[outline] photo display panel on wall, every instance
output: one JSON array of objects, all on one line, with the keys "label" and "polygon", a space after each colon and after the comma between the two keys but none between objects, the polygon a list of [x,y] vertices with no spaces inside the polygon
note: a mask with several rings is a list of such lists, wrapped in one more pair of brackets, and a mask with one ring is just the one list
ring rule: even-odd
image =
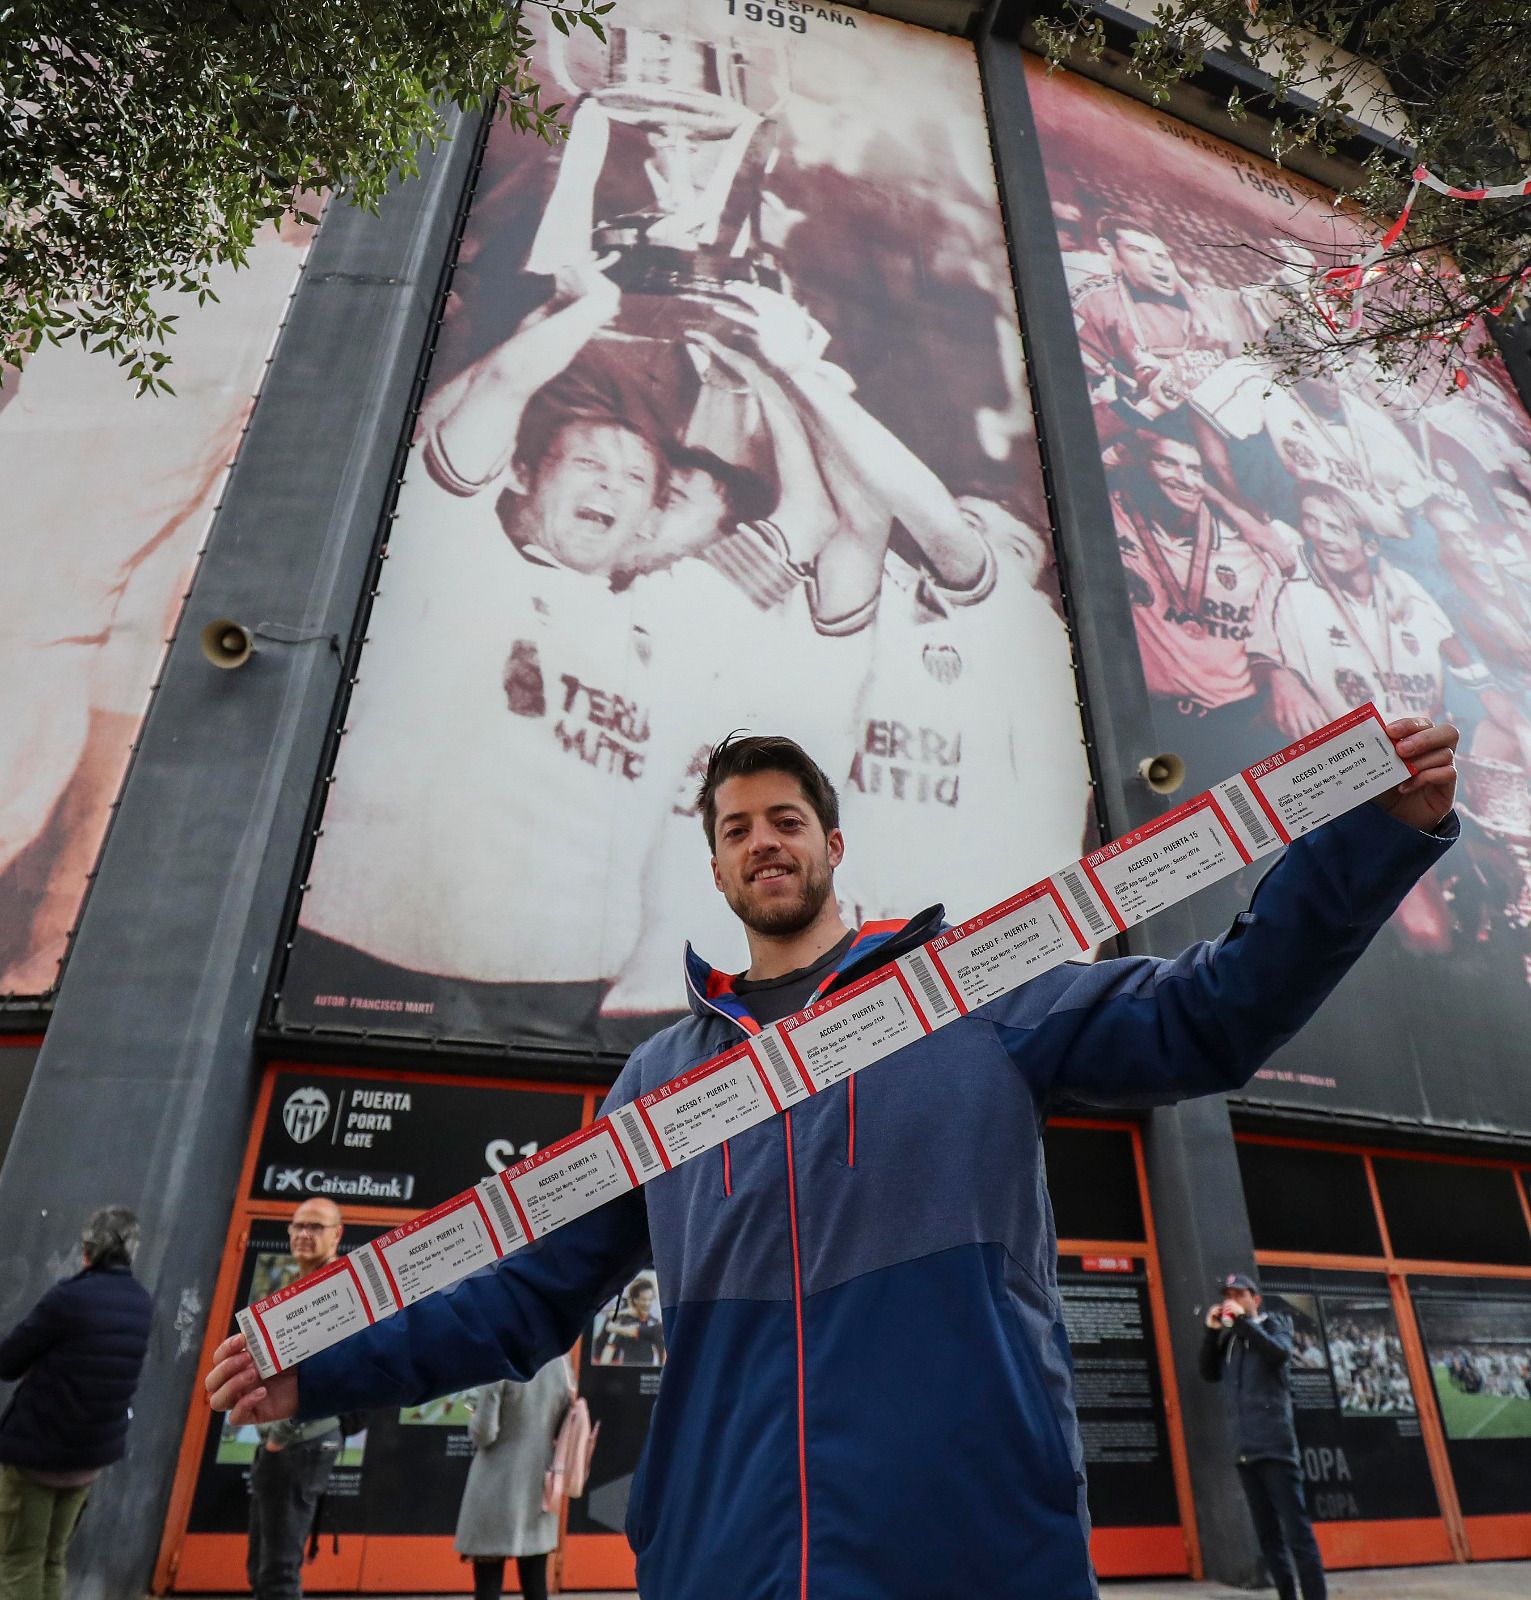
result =
[{"label": "photo display panel on wall", "polygon": [[177,318],[166,375],[176,393],[139,397],[118,364],[77,344],[41,347],[0,384],[0,479],[5,491],[5,582],[0,588],[0,1002],[41,998],[53,989],[164,654],[253,406],[314,230],[291,225],[259,235],[243,268],[220,267],[212,275],[216,301],[177,295],[158,307]]},{"label": "photo display panel on wall", "polygon": [[1058,1264],[1058,1291],[1072,1354],[1075,1400],[1089,1483],[1090,1511],[1097,1527],[1165,1527],[1179,1523],[1163,1397],[1144,1261],[1131,1255],[1094,1255],[1061,1257]]},{"label": "photo display panel on wall", "polygon": [[629,1047],[684,1006],[681,952],[686,938],[722,969],[744,965],[744,943],[712,879],[694,795],[707,748],[732,729],[789,734],[810,749],[840,790],[847,856],[836,883],[849,922],[907,916],[939,900],[959,919],[1096,843],[1068,638],[1061,613],[984,108],[972,45],[847,9],[654,0],[607,32],[566,40],[533,16],[547,91],[569,104],[569,139],[554,151],[498,123],[490,134],[362,654],[278,1008],[279,1023],[476,1040]]},{"label": "photo display panel on wall", "polygon": [[1266,1268],[1261,1274],[1265,1311],[1280,1314],[1292,1324],[1294,1353],[1288,1369],[1295,1424],[1309,1507],[1315,1521],[1340,1523],[1429,1518],[1440,1516],[1414,1392],[1385,1274]]},{"label": "photo display panel on wall", "polygon": [[567,1530],[571,1534],[623,1534],[632,1482],[642,1452],[667,1353],[656,1272],[648,1266],[596,1312],[586,1329],[579,1378],[580,1392],[589,1404],[592,1422],[600,1428],[600,1440],[584,1494],[570,1499]]},{"label": "photo display panel on wall", "polygon": [[1416,1277],[1409,1286],[1440,1413],[1453,1479],[1466,1518],[1524,1514],[1531,1510],[1531,1284],[1495,1279]]},{"label": "photo display panel on wall", "polygon": [[[1028,61],[1028,83],[1112,508],[1112,525],[1081,535],[1116,541],[1153,722],[1152,742],[1122,758],[1168,749],[1186,759],[1188,793],[1277,744],[1285,728],[1320,723],[1370,699],[1386,717],[1447,717],[1461,725],[1461,845],[1409,896],[1333,1002],[1254,1080],[1247,1099],[1500,1129],[1531,1129],[1531,1078],[1503,1072],[1504,1041],[1522,1034],[1531,1000],[1531,423],[1502,364],[1470,355],[1463,389],[1447,361],[1412,387],[1383,383],[1373,364],[1355,356],[1329,375],[1282,383],[1261,342],[1319,269],[1356,259],[1363,237],[1329,190],[1093,82]],[[1198,932],[1214,937],[1251,893],[1257,870],[1204,897],[1195,910]]]}]

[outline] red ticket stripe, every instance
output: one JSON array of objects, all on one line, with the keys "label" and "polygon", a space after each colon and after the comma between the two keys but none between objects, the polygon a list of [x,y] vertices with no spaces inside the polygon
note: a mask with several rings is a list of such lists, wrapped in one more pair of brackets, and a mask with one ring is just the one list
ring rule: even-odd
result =
[{"label": "red ticket stripe", "polygon": [[1087,858],[1081,858],[1079,864],[1094,887],[1100,899],[1114,922],[1119,933],[1126,933],[1126,924],[1111,897],[1107,892]]},{"label": "red ticket stripe", "polygon": [[606,1119],[602,1118],[563,1137],[505,1170],[503,1175],[508,1185],[513,1180],[526,1175],[594,1138],[607,1126]]},{"label": "red ticket stripe", "polygon": [[372,1311],[369,1299],[349,1254],[342,1258],[349,1272],[358,1298],[370,1324],[374,1323],[376,1319]]},{"label": "red ticket stripe", "polygon": [[606,1133],[628,1175],[632,1188],[640,1187],[640,1181],[628,1156],[625,1148],[608,1119],[603,1117],[590,1126],[594,1129],[600,1129]]},{"label": "red ticket stripe", "polygon": [[656,1147],[665,1171],[672,1171],[672,1163],[664,1143],[650,1117],[646,1102],[651,1098],[644,1095],[635,1103],[640,1117]]},{"label": "red ticket stripe", "polygon": [[[388,1260],[386,1248],[381,1239],[375,1242],[374,1253],[378,1260],[386,1277],[397,1306],[403,1308],[406,1302]],[[394,1239],[390,1243],[398,1241]]]},{"label": "red ticket stripe", "polygon": [[1216,797],[1209,792],[1206,798],[1208,806],[1215,816],[1244,864],[1248,865],[1252,863],[1252,859],[1237,834],[1231,826]]},{"label": "red ticket stripe", "polygon": [[968,1014],[968,1007],[932,943],[922,947],[922,952],[930,963],[957,1007],[960,1016]]},{"label": "red ticket stripe", "polygon": [[1087,951],[1090,947],[1053,881],[1049,878],[1042,886],[1053,901],[1081,951]]},{"label": "red ticket stripe", "polygon": [[498,1257],[507,1254],[507,1246],[499,1239],[487,1210],[476,1188],[467,1192],[480,1216],[488,1238]]},{"label": "red ticket stripe", "polygon": [[511,1169],[506,1169],[498,1175],[504,1190],[521,1226],[524,1236],[528,1243],[534,1241],[537,1236],[530,1224],[528,1218],[510,1179]]},{"label": "red ticket stripe", "polygon": [[748,1049],[748,1055],[757,1077],[763,1086],[775,1113],[781,1113],[783,1109],[770,1080],[770,1074],[753,1049]]},{"label": "red ticket stripe", "polygon": [[892,965],[889,969],[893,974],[906,996],[916,1019],[927,1036],[934,1031],[930,1022],[921,1008],[912,990],[902,969],[896,965]]},{"label": "red ticket stripe", "polygon": [[283,1371],[283,1365],[278,1356],[270,1334],[266,1327],[260,1308],[257,1304],[250,1308],[252,1317],[265,1343],[274,1369],[277,1373]]}]

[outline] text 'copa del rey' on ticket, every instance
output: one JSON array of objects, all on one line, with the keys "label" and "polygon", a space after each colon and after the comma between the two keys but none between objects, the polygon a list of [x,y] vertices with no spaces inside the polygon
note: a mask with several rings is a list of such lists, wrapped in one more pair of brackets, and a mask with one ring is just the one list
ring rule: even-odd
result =
[{"label": "text 'copa del rey' on ticket", "polygon": [[687,1072],[323,1269],[239,1312],[238,1325],[266,1377],[539,1238],[829,1087],[1066,960],[1082,958],[1095,946],[1399,783],[1409,774],[1369,703],[989,909]]}]

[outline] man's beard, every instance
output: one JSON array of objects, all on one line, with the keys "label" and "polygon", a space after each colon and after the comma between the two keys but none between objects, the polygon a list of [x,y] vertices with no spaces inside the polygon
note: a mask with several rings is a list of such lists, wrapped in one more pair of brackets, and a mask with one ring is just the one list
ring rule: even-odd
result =
[{"label": "man's beard", "polygon": [[827,868],[816,865],[805,870],[799,895],[793,901],[776,903],[766,907],[757,904],[750,896],[750,885],[746,884],[741,891],[724,896],[731,909],[751,931],[768,936],[789,936],[803,931],[818,917],[832,890],[832,874]]}]

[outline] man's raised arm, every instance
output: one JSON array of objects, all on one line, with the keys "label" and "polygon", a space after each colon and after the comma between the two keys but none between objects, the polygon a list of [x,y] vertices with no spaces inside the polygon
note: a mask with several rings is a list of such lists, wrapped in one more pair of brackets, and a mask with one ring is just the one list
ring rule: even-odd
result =
[{"label": "man's raised arm", "polygon": [[1194,945],[1175,958],[1133,957],[1055,969],[1061,989],[1040,1016],[1029,985],[983,1009],[1038,1092],[1048,1100],[1107,1106],[1146,1106],[1241,1088],[1267,1059],[1309,1020],[1413,886],[1458,836],[1454,817],[1456,728],[1413,717],[1388,724],[1387,733],[1416,774],[1388,793],[1295,841],[1257,889],[1252,904],[1219,939]]}]

